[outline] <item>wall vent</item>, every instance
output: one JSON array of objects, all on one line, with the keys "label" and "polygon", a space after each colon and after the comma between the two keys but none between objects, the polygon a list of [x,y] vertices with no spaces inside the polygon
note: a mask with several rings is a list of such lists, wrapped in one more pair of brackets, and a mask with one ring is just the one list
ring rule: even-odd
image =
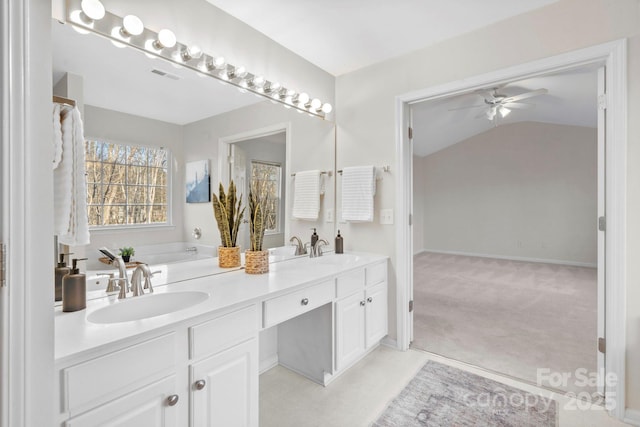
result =
[{"label": "wall vent", "polygon": [[168,78],[174,80],[180,80],[180,77],[176,75],[170,73],[159,69],[152,69],[151,72],[160,76]]}]

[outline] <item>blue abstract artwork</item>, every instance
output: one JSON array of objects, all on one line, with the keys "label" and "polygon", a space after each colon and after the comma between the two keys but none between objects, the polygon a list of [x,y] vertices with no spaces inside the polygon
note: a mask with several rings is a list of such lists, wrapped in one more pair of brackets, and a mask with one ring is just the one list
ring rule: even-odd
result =
[{"label": "blue abstract artwork", "polygon": [[186,165],[186,203],[206,203],[211,201],[210,180],[210,175],[209,160],[188,162]]}]

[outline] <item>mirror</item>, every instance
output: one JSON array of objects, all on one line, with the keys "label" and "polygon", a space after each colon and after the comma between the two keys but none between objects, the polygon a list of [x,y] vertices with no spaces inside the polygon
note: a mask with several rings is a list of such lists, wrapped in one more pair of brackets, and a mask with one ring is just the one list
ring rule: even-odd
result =
[{"label": "mirror", "polygon": [[[274,218],[266,242],[268,246],[288,246],[290,237],[297,236],[304,242],[309,241],[313,228],[333,246],[335,201],[335,131],[333,123],[292,110],[247,93],[161,59],[154,59],[135,49],[115,47],[111,41],[93,34],[80,34],[68,25],[53,21],[53,94],[76,100],[84,122],[84,138],[92,142],[93,152],[87,151],[87,159],[96,162],[98,169],[89,171],[88,188],[101,196],[92,218],[103,227],[91,230],[91,245],[69,248],[75,257],[88,257],[87,271],[115,271],[99,261],[101,247],[116,249],[127,246],[136,248],[135,260],[152,264],[163,264],[195,257],[188,250],[195,248],[200,256],[213,256],[220,241],[211,203],[186,203],[186,163],[207,160],[211,191],[217,192],[219,181],[227,187],[230,176],[248,181],[254,168],[279,166],[280,182],[275,186],[279,191],[278,218]],[[332,173],[324,178],[324,191],[317,220],[296,220],[292,218],[294,180],[293,173],[316,169]],[[147,160],[151,149],[155,150],[153,164],[146,160],[122,166],[122,173],[132,174],[134,169],[146,178],[116,193],[102,181],[98,186],[96,176],[102,177],[116,169],[104,160],[108,150],[137,159],[141,154]],[[166,175],[164,180],[148,181],[151,172]],[[153,224],[135,227],[139,219]],[[145,192],[137,188],[145,185],[155,187]],[[135,153],[128,147],[145,147]],[[237,169],[243,155],[244,168]],[[166,155],[158,154],[157,150],[166,150]]]}]

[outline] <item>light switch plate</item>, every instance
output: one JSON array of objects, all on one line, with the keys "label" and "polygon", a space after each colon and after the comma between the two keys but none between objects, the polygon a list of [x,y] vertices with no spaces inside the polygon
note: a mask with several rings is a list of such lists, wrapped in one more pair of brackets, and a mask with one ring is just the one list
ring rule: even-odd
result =
[{"label": "light switch plate", "polygon": [[381,209],[380,212],[380,224],[387,225],[392,225],[394,221],[393,216],[393,209]]},{"label": "light switch plate", "polygon": [[334,222],[334,213],[333,209],[327,209],[325,213],[325,222],[330,223]]}]

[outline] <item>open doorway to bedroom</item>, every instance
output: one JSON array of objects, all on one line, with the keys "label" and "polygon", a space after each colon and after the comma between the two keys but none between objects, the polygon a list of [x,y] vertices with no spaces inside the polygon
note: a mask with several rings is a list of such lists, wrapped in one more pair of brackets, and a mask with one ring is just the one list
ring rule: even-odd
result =
[{"label": "open doorway to bedroom", "polygon": [[593,377],[604,364],[603,354],[598,352],[598,337],[603,336],[604,304],[604,237],[598,229],[598,217],[604,215],[604,146],[598,102],[599,86],[604,76],[602,67],[591,65],[498,85],[459,95],[413,104],[411,108],[413,135],[413,276],[413,347],[421,349],[547,387],[596,397],[600,391]]}]

